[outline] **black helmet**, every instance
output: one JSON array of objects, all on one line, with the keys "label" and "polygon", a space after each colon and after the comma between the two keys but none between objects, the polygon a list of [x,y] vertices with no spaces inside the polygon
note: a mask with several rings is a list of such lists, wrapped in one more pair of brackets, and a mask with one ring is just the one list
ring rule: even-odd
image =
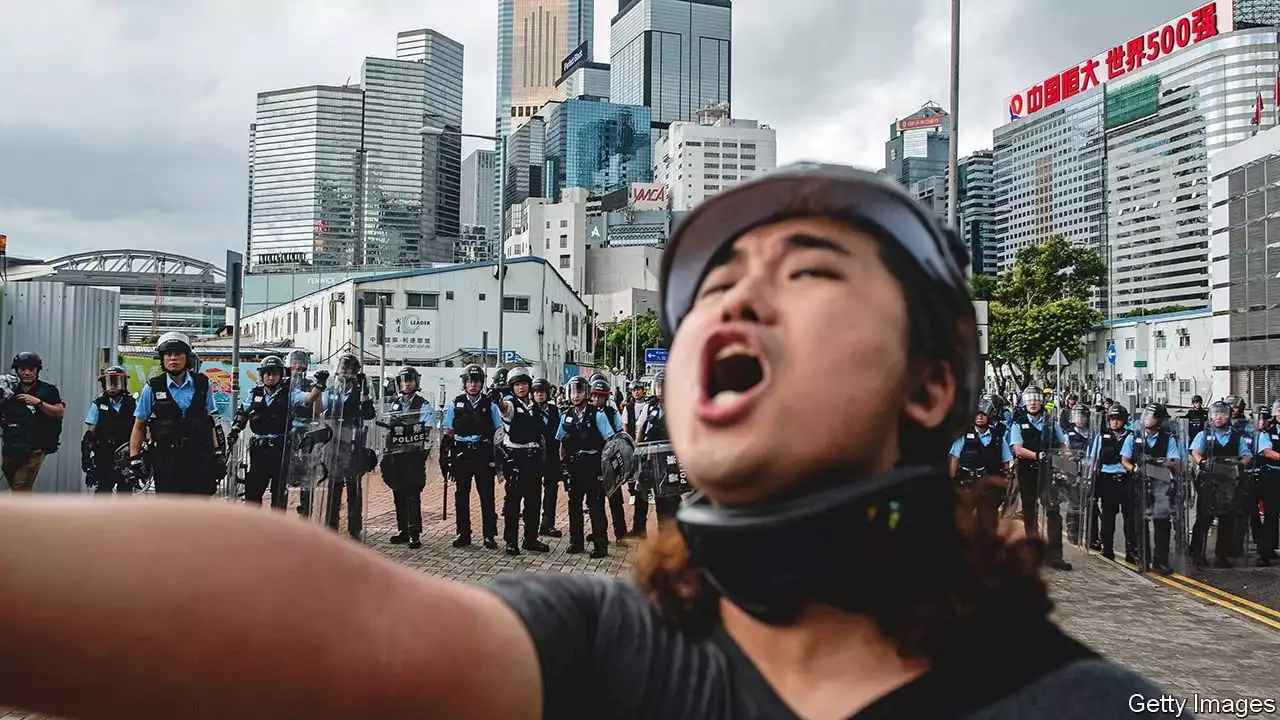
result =
[{"label": "black helmet", "polygon": [[564,392],[566,399],[571,399],[574,394],[579,392],[585,394],[589,393],[590,389],[590,385],[586,378],[579,375],[570,378],[564,385]]},{"label": "black helmet", "polygon": [[500,367],[495,370],[495,372],[493,380],[495,385],[499,385],[506,384],[509,376],[509,370],[504,367]]},{"label": "black helmet", "polygon": [[1087,424],[1092,409],[1085,403],[1080,403],[1071,408],[1071,422],[1074,423],[1078,420],[1084,419]]},{"label": "black helmet", "polygon": [[548,393],[550,396],[552,389],[552,387],[549,381],[545,378],[541,377],[534,379],[531,385],[531,392],[535,392],[540,391]]},{"label": "black helmet", "polygon": [[1211,404],[1209,408],[1210,416],[1219,415],[1231,416],[1232,411],[1231,407],[1226,401],[1220,400]]},{"label": "black helmet", "polygon": [[176,352],[182,352],[189,355],[193,353],[189,338],[184,334],[177,332],[167,332],[160,336],[155,347],[155,352],[158,357],[162,357],[165,353]]},{"label": "black helmet", "polygon": [[295,349],[288,354],[287,359],[287,363],[290,368],[300,367],[305,368],[310,365],[310,354],[307,350]]},{"label": "black helmet", "polygon": [[[505,381],[507,385],[513,385],[518,382],[532,383],[532,376],[528,368],[522,367],[517,367],[512,369],[508,372],[504,369],[500,369],[499,373],[506,372]],[[495,377],[495,383],[499,379]]]},{"label": "black helmet", "polygon": [[1144,408],[1142,418],[1143,427],[1155,427],[1160,425],[1167,421],[1170,417],[1167,409],[1162,403],[1151,403]]},{"label": "black helmet", "polygon": [[338,357],[335,366],[337,371],[336,374],[341,375],[353,376],[359,373],[361,369],[361,365],[360,361],[354,354],[348,353],[344,353]]},{"label": "black helmet", "polygon": [[993,395],[987,394],[982,397],[978,404],[976,412],[985,415],[989,418],[996,414],[998,410]]},{"label": "black helmet", "polygon": [[1033,385],[1029,385],[1022,391],[1021,398],[1024,405],[1034,402],[1043,403],[1044,399],[1044,392],[1041,387]]},{"label": "black helmet", "polygon": [[43,370],[43,365],[42,360],[38,354],[28,351],[24,351],[16,354],[13,358],[11,365],[11,370],[16,370],[20,368],[34,368],[38,370]]},{"label": "black helmet", "polygon": [[[420,382],[421,376],[418,370],[412,367],[407,366],[400,369],[396,376],[397,389],[402,393],[410,393],[416,391]],[[411,381],[413,388],[408,388]]]},{"label": "black helmet", "polygon": [[1254,416],[1259,419],[1271,419],[1272,415],[1271,408],[1265,405],[1258,405],[1255,411]]},{"label": "black helmet", "polygon": [[1191,402],[1194,404],[1198,403],[1203,404],[1203,397],[1197,394],[1191,398]]},{"label": "black helmet", "polygon": [[1127,420],[1129,416],[1127,409],[1121,404],[1115,403],[1108,410],[1106,416],[1108,420],[1115,418],[1119,418],[1123,420]]},{"label": "black helmet", "polygon": [[263,358],[260,362],[258,369],[260,375],[270,371],[275,371],[283,375],[285,371],[285,366],[283,360],[278,356],[274,355],[270,355]]},{"label": "black helmet", "polygon": [[644,382],[638,379],[631,381],[629,388],[630,390],[634,390],[638,389],[643,390],[647,388]]},{"label": "black helmet", "polygon": [[612,392],[609,382],[605,379],[601,378],[597,378],[590,381],[590,390],[593,395],[610,395]]},{"label": "black helmet", "polygon": [[99,381],[104,390],[111,389],[123,389],[127,388],[128,378],[128,374],[124,367],[119,365],[115,365],[107,368],[100,374]]},{"label": "black helmet", "polygon": [[464,383],[469,380],[477,380],[481,382],[485,381],[486,373],[484,368],[477,364],[468,364],[462,371],[460,375]]}]

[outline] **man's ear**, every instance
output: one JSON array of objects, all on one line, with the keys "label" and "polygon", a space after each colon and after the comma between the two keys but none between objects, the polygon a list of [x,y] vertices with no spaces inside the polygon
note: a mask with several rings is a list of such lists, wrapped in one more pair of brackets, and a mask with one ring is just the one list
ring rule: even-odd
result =
[{"label": "man's ear", "polygon": [[941,425],[949,414],[956,397],[956,381],[948,363],[942,362],[934,362],[925,367],[919,378],[915,381],[916,387],[909,395],[904,410],[905,417],[922,428],[933,429]]}]

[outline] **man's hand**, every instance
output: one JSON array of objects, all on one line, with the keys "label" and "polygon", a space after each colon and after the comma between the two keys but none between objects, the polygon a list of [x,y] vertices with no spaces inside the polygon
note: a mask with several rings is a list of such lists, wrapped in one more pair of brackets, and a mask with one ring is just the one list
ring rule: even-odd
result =
[{"label": "man's hand", "polygon": [[215,480],[220,481],[226,478],[228,473],[226,456],[220,453],[215,453],[213,471]]},{"label": "man's hand", "polygon": [[14,396],[18,401],[30,406],[36,406],[42,404],[43,401],[39,398],[29,394],[18,394]]},{"label": "man's hand", "polygon": [[317,387],[324,389],[330,376],[329,372],[325,370],[318,370],[314,375],[314,380]]},{"label": "man's hand", "polygon": [[236,443],[238,439],[241,429],[239,428],[233,427],[229,434],[227,436],[227,442],[228,448],[233,447]]}]

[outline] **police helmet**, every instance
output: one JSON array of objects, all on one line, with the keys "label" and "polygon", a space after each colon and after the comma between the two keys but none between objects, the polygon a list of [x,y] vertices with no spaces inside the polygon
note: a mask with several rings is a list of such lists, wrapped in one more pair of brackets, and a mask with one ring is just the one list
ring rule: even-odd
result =
[{"label": "police helmet", "polygon": [[1244,402],[1241,397],[1234,395],[1229,395],[1224,399],[1226,404],[1233,409],[1244,406]]},{"label": "police helmet", "polygon": [[1115,419],[1119,419],[1127,421],[1129,416],[1128,410],[1121,404],[1115,403],[1108,410],[1106,416],[1108,421]]},{"label": "police helmet", "polygon": [[1191,399],[1192,404],[1203,404],[1203,400],[1202,396],[1198,395],[1194,395]]},{"label": "police helmet", "polygon": [[647,385],[641,380],[637,379],[632,381],[629,385],[629,390],[645,390]]},{"label": "police helmet", "polygon": [[418,370],[412,367],[407,366],[400,369],[396,376],[397,389],[404,394],[408,394],[416,391],[419,385],[421,376]]},{"label": "police helmet", "polygon": [[165,353],[180,352],[188,355],[192,355],[192,347],[189,339],[185,334],[178,332],[166,332],[160,336],[155,347],[155,352],[157,357],[162,359]]},{"label": "police helmet", "polygon": [[469,364],[461,371],[460,376],[464,383],[470,380],[484,381],[486,377],[486,373],[484,368],[477,364]]},{"label": "police helmet", "polygon": [[549,381],[545,378],[541,377],[534,379],[531,385],[531,392],[537,392],[539,391],[547,393],[549,397],[552,392],[552,387]]},{"label": "police helmet", "polygon": [[1165,405],[1158,403],[1152,403],[1147,405],[1144,409],[1142,417],[1143,426],[1149,428],[1157,427],[1161,425],[1169,419],[1170,415]]},{"label": "police helmet", "polygon": [[602,378],[592,379],[590,383],[590,392],[594,395],[612,395],[612,390],[607,380]]},{"label": "police helmet", "polygon": [[652,391],[655,396],[661,396],[663,392],[665,383],[665,372],[658,372],[655,376],[652,382]]},{"label": "police helmet", "polygon": [[1066,400],[1070,401],[1074,401],[1079,402],[1079,394],[1072,392],[1067,395]]},{"label": "police helmet", "polygon": [[597,380],[603,380],[608,381],[608,377],[604,373],[600,372],[596,372],[591,375],[588,382],[593,382]]},{"label": "police helmet", "polygon": [[574,376],[567,381],[564,387],[566,398],[572,401],[576,396],[585,398],[590,390],[590,386],[587,380],[581,376]]},{"label": "police helmet", "polygon": [[984,415],[990,418],[999,411],[992,395],[989,394],[982,397],[978,404],[976,412]]},{"label": "police helmet", "polygon": [[123,390],[127,388],[128,375],[126,370],[121,366],[115,365],[107,368],[100,374],[99,381],[104,390]]},{"label": "police helmet", "polygon": [[310,353],[304,350],[297,349],[290,352],[287,357],[287,363],[290,368],[307,368],[310,364]]},{"label": "police helmet", "polygon": [[1261,420],[1270,420],[1272,417],[1272,413],[1271,408],[1265,405],[1259,405],[1255,410],[1254,417]]},{"label": "police helmet", "polygon": [[270,371],[279,372],[282,376],[285,371],[284,361],[279,356],[271,355],[263,358],[260,362],[258,369],[260,376]]},{"label": "police helmet", "polygon": [[1028,405],[1034,402],[1035,403],[1043,404],[1044,398],[1044,392],[1039,386],[1031,385],[1024,389],[1021,396],[1023,405]]},{"label": "police helmet", "polygon": [[1232,412],[1231,407],[1227,402],[1220,400],[1211,404],[1209,408],[1209,413],[1212,419],[1220,416],[1224,418],[1229,418]]},{"label": "police helmet", "polygon": [[509,371],[506,367],[499,367],[495,372],[493,380],[495,386],[500,386],[508,383]]},{"label": "police helmet", "polygon": [[1081,421],[1087,424],[1092,411],[1087,404],[1080,403],[1072,408],[1071,417],[1072,424],[1077,424]]},{"label": "police helmet", "polygon": [[1007,402],[999,393],[990,393],[989,396],[992,402],[993,411],[1000,413],[1009,406]]},{"label": "police helmet", "polygon": [[349,353],[344,353],[337,358],[336,365],[336,374],[340,376],[355,376],[360,372],[361,368],[360,360],[353,354]]},{"label": "police helmet", "polygon": [[[506,374],[505,382],[509,385],[513,385],[518,382],[532,383],[532,375],[528,368],[522,367],[515,367]],[[499,380],[495,377],[495,383]]]},{"label": "police helmet", "polygon": [[28,351],[18,352],[13,358],[11,365],[12,371],[21,368],[27,369],[32,368],[42,371],[43,367],[42,359],[37,353]]}]

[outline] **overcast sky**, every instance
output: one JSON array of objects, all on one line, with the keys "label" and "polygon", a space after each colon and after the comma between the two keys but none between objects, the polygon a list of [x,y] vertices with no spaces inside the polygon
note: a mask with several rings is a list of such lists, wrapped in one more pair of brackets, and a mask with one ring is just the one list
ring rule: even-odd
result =
[{"label": "overcast sky", "polygon": [[[0,0],[0,234],[8,234],[11,256],[48,258],[97,248],[164,248],[221,263],[226,249],[244,249],[247,182],[247,127],[253,120],[256,92],[301,85],[358,82],[363,56],[394,57],[396,32],[429,26],[465,44],[465,130],[491,134],[495,93],[496,1],[487,0],[219,0],[195,3],[160,0]],[[888,125],[931,99],[948,106],[949,0],[735,0],[734,5],[733,116],[765,121],[778,131],[779,160],[816,159],[881,168]],[[963,16],[960,152],[991,147],[991,130],[1003,121],[1001,98],[1199,4],[1189,0],[965,0]],[[617,0],[596,0],[595,56],[608,62],[609,20],[617,10]]]}]

